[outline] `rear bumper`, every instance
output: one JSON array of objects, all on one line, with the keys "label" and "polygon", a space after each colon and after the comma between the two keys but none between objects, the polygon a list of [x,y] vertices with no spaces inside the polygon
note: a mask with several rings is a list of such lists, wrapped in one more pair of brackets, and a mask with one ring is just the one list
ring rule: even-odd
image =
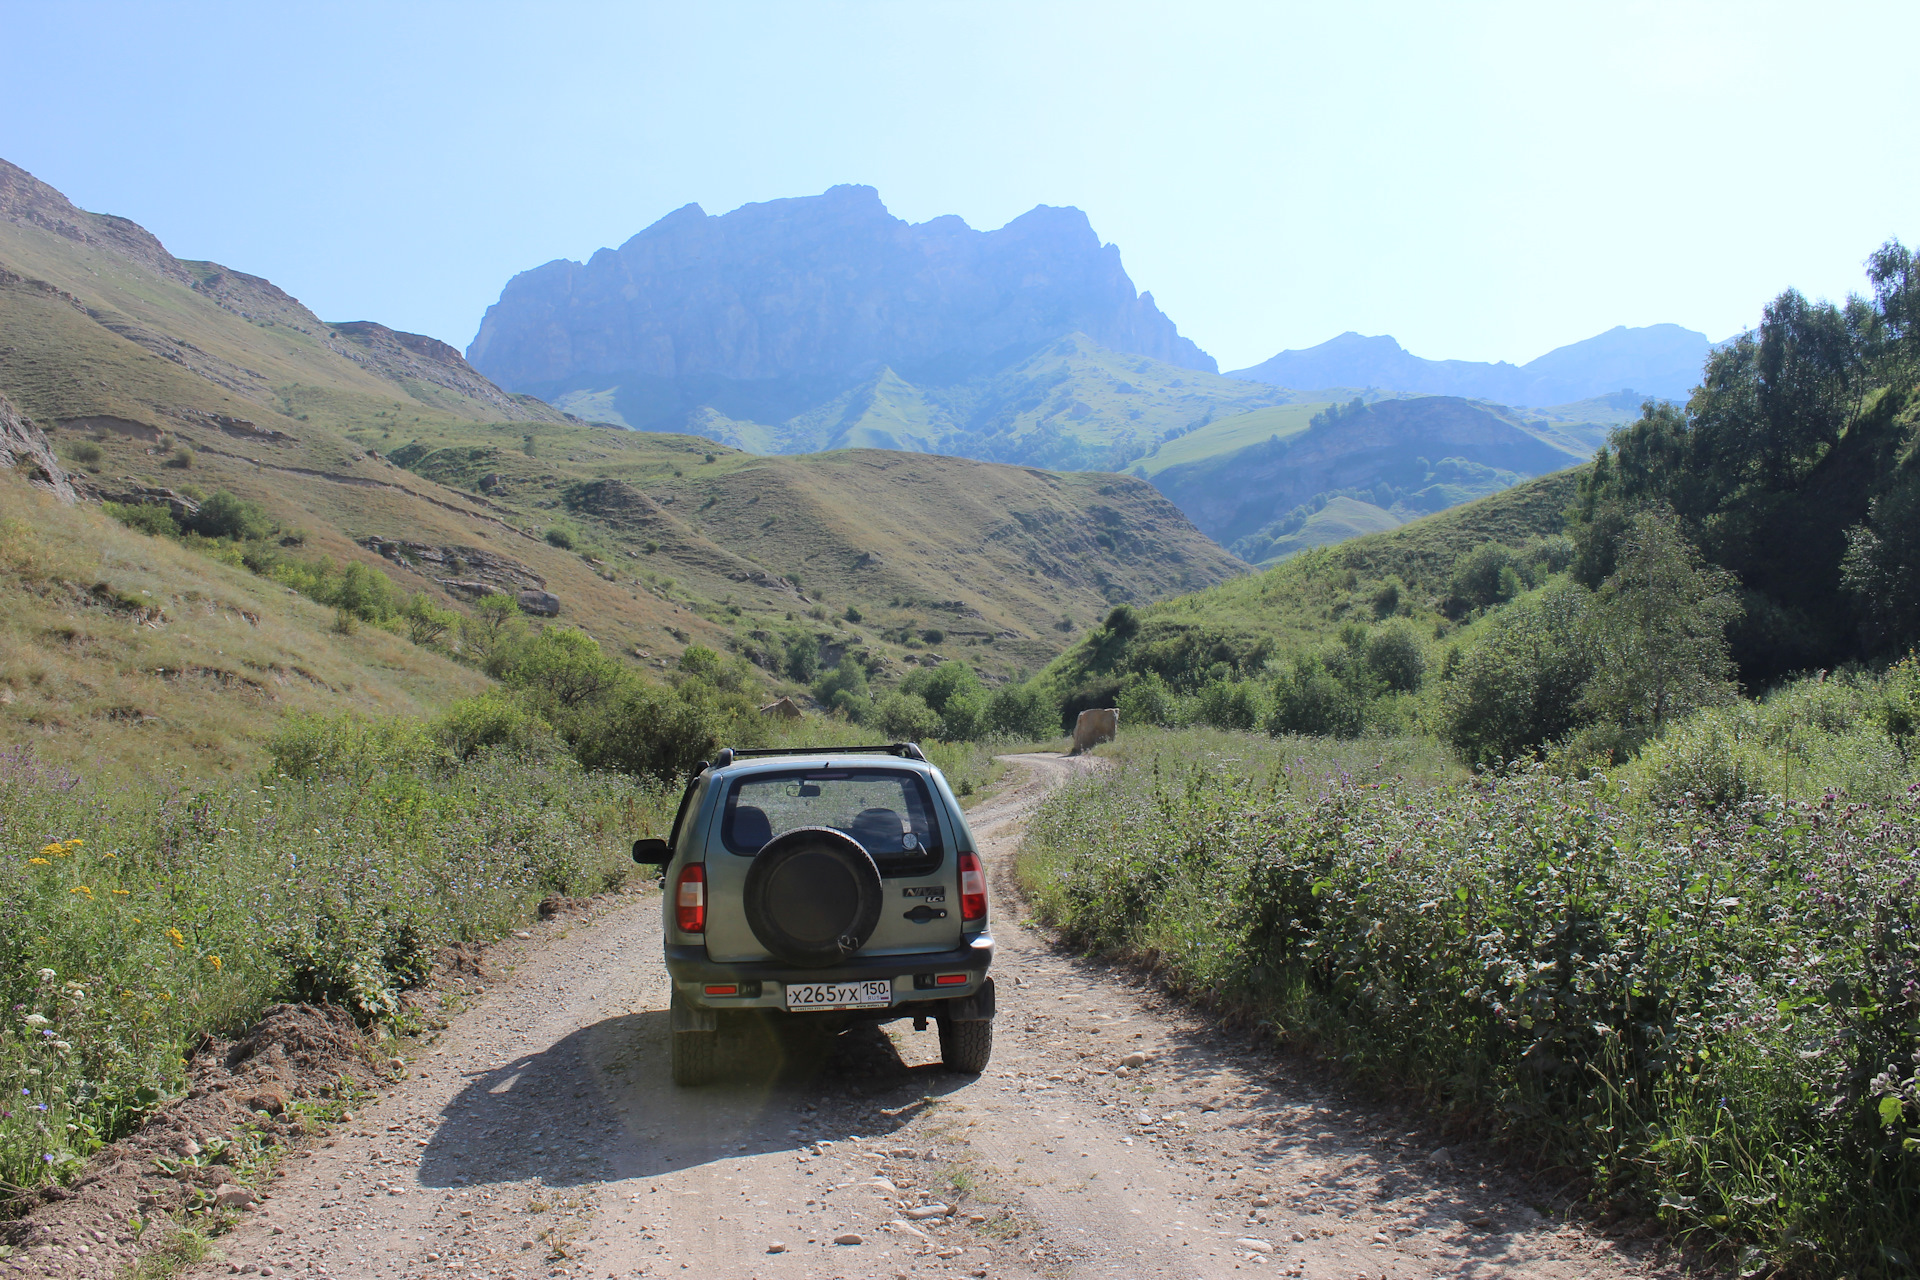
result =
[{"label": "rear bumper", "polygon": [[[949,951],[852,957],[848,962],[824,968],[802,969],[773,960],[723,963],[709,960],[704,944],[668,944],[665,949],[665,964],[681,1001],[687,1006],[717,1009],[761,1008],[785,1009],[784,986],[789,983],[847,982],[883,978],[892,979],[894,990],[892,1010],[873,1010],[866,1015],[895,1016],[912,1015],[911,1005],[968,999],[979,994],[995,953],[991,935],[982,934]],[[758,997],[707,997],[704,988],[710,984],[745,984],[760,983]],[[930,982],[932,974],[968,973],[965,985],[916,987],[916,977]]]}]

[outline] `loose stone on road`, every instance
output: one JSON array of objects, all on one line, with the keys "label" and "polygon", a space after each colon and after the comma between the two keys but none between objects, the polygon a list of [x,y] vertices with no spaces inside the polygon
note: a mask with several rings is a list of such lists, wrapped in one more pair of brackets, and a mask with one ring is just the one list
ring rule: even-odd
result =
[{"label": "loose stone on road", "polygon": [[452,1277],[1090,1277],[1273,1275],[1319,1277],[1624,1277],[1648,1272],[1625,1248],[1537,1211],[1517,1184],[1400,1117],[1334,1095],[1282,1057],[1248,1049],[1131,977],[1061,952],[1022,921],[1009,870],[1026,819],[1045,792],[1093,762],[1041,755],[1012,757],[1011,784],[969,813],[994,881],[999,1007],[994,1064],[978,1079],[941,1069],[936,1032],[901,1023],[813,1041],[752,1033],[731,1048],[740,1069],[719,1085],[679,1090],[667,1078],[668,999],[657,892],[629,894],[542,924],[494,955],[512,971],[415,1058],[411,1075],[286,1174],[196,1274]]}]

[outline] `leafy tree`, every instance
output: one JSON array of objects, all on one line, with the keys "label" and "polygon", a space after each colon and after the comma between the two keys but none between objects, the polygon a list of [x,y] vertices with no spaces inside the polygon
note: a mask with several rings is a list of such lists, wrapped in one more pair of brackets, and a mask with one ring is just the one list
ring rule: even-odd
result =
[{"label": "leafy tree", "polygon": [[472,616],[463,627],[467,642],[487,660],[491,670],[493,657],[501,651],[506,642],[516,638],[521,624],[522,612],[515,597],[501,592],[494,592],[482,597],[474,603]]},{"label": "leafy tree", "polygon": [[1275,735],[1292,734],[1348,738],[1358,737],[1365,729],[1371,690],[1341,677],[1352,670],[1343,660],[1330,670],[1326,653],[1306,655],[1295,661],[1272,689],[1272,710],[1267,722],[1268,732]]},{"label": "leafy tree", "polygon": [[1897,653],[1920,645],[1920,475],[1908,477],[1905,483],[1871,500],[1868,519],[1848,531],[1848,548],[1842,563],[1842,582],[1855,603],[1866,650],[1874,654]]},{"label": "leafy tree", "polygon": [[400,609],[400,614],[407,626],[410,640],[417,645],[427,645],[440,638],[458,622],[458,615],[451,611],[437,606],[421,591],[416,591]]},{"label": "leafy tree", "polygon": [[803,683],[810,682],[819,669],[820,645],[817,635],[809,633],[796,633],[788,637],[785,643],[785,672],[791,680]]},{"label": "leafy tree", "polygon": [[875,705],[873,722],[890,741],[919,741],[932,739],[940,732],[941,717],[918,695],[897,690],[879,700]]},{"label": "leafy tree", "polygon": [[1156,671],[1132,675],[1123,684],[1116,702],[1123,725],[1173,727],[1180,722],[1180,699]]},{"label": "leafy tree", "polygon": [[517,649],[505,674],[508,683],[529,691],[537,706],[572,712],[616,687],[625,673],[619,662],[602,652],[596,640],[580,630],[564,627],[548,627]]},{"label": "leafy tree", "polygon": [[1581,696],[1582,704],[1598,717],[1658,734],[1674,716],[1730,697],[1731,660],[1725,630],[1741,611],[1733,593],[1737,583],[1729,572],[1705,564],[1681,531],[1677,517],[1666,507],[1651,507],[1632,516],[1620,541],[1615,571],[1603,584],[1586,616],[1595,668]]},{"label": "leafy tree", "polygon": [[671,780],[690,772],[698,761],[711,758],[723,735],[745,746],[720,716],[670,690],[627,675],[596,703],[584,708],[576,719],[570,736],[576,757],[588,769],[601,768]]},{"label": "leafy tree", "polygon": [[1366,667],[1390,690],[1396,692],[1413,692],[1419,689],[1424,675],[1426,663],[1424,647],[1409,622],[1403,619],[1394,619],[1374,629],[1366,639],[1364,652]]},{"label": "leafy tree", "polygon": [[186,518],[184,523],[188,530],[206,537],[241,541],[268,537],[277,531],[277,527],[259,504],[243,499],[223,489],[205,500],[196,513]]},{"label": "leafy tree", "polygon": [[1055,705],[1033,680],[1021,683],[1004,685],[991,696],[986,713],[986,729],[991,733],[1025,741],[1037,741],[1053,737],[1057,730],[1058,713]]},{"label": "leafy tree", "polygon": [[1462,653],[1441,699],[1440,713],[1446,736],[1468,761],[1494,765],[1512,759],[1566,734],[1581,722],[1580,695],[1594,673],[1594,656],[1585,621],[1592,594],[1563,578],[1517,600],[1493,615],[1479,641]]},{"label": "leafy tree", "polygon": [[1267,720],[1266,702],[1257,683],[1250,680],[1214,680],[1204,686],[1196,697],[1193,710],[1195,719],[1200,723],[1221,729],[1239,731],[1253,731]]},{"label": "leafy tree", "polygon": [[1490,607],[1510,599],[1521,589],[1513,550],[1501,544],[1490,541],[1475,548],[1457,561],[1451,576],[1449,594],[1457,612]]},{"label": "leafy tree", "polygon": [[850,656],[843,656],[837,665],[819,677],[812,689],[815,698],[855,723],[862,723],[869,717],[871,710],[870,686],[864,665]]},{"label": "leafy tree", "polygon": [[347,564],[330,587],[330,594],[323,602],[332,604],[345,615],[371,622],[382,622],[394,612],[393,597],[395,593],[391,580],[382,572],[356,560]]}]

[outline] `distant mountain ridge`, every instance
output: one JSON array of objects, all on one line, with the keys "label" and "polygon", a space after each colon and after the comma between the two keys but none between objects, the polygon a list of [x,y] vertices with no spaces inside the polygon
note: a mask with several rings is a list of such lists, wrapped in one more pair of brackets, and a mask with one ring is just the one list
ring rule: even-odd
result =
[{"label": "distant mountain ridge", "polygon": [[1629,390],[1655,398],[1685,400],[1713,344],[1705,335],[1671,323],[1634,328],[1618,326],[1594,337],[1560,347],[1524,364],[1425,359],[1411,354],[1389,335],[1368,336],[1349,331],[1312,348],[1283,351],[1256,366],[1229,372],[1226,376],[1303,390],[1327,387],[1350,387],[1457,396],[1519,406],[1560,405]]},{"label": "distant mountain ridge", "polygon": [[1039,206],[994,231],[977,231],[952,214],[915,225],[890,215],[872,186],[842,185],[820,195],[756,203],[713,217],[691,204],[665,216],[615,249],[598,250],[585,264],[558,259],[513,277],[484,318],[467,355],[474,366],[507,387],[552,398],[572,390],[645,381],[698,384],[716,379],[757,383],[781,420],[812,407],[886,366],[913,382],[951,382],[1079,331],[1105,347],[1212,374],[1218,368],[1128,278],[1115,245],[1102,244],[1079,209]]}]

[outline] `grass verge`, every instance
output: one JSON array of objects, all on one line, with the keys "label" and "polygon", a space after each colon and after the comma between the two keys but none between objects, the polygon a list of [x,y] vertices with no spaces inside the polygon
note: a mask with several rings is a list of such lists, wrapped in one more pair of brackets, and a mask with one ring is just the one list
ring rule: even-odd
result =
[{"label": "grass verge", "polygon": [[1884,803],[1850,803],[1838,792],[1792,802],[1763,792],[1714,808],[1633,800],[1611,779],[1571,780],[1540,770],[1449,780],[1418,745],[1273,741],[1248,735],[1138,734],[1111,769],[1077,778],[1047,799],[1031,824],[1019,875],[1040,916],[1078,945],[1147,963],[1185,994],[1331,1058],[1362,1080],[1420,1094],[1438,1111],[1584,1176],[1595,1200],[1623,1212],[1657,1215],[1676,1236],[1804,1274],[1892,1275],[1920,1253],[1920,1018],[1920,915],[1911,893],[1920,869],[1920,787]]}]

